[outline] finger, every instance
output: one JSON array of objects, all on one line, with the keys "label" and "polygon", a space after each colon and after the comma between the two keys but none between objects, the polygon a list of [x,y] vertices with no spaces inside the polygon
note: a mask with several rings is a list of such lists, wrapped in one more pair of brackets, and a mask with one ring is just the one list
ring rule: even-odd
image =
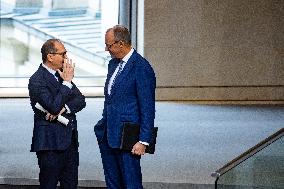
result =
[{"label": "finger", "polygon": [[52,121],[54,118],[53,114],[52,116],[51,114],[50,117],[49,121]]},{"label": "finger", "polygon": [[49,119],[50,114],[48,112],[45,117],[46,120],[50,120]]},{"label": "finger", "polygon": [[66,69],[68,64],[68,59],[64,59],[63,68],[63,73]]},{"label": "finger", "polygon": [[67,64],[67,71],[70,72],[73,68],[72,64],[72,60],[70,58],[69,61]]},{"label": "finger", "polygon": [[74,69],[73,66],[70,70],[70,73],[74,75]]},{"label": "finger", "polygon": [[54,115],[50,116],[50,121],[53,121],[54,120],[54,116],[52,116]]},{"label": "finger", "polygon": [[68,66],[69,68],[73,67],[72,64],[72,59],[69,59]]},{"label": "finger", "polygon": [[139,148],[135,148],[134,153],[135,151],[136,156],[137,155],[140,153],[140,149]]}]

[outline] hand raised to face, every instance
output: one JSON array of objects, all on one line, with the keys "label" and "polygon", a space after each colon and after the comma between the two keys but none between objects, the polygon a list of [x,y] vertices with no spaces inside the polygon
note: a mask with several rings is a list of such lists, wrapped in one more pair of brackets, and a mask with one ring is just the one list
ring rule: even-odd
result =
[{"label": "hand raised to face", "polygon": [[72,62],[72,59],[66,58],[65,60],[64,58],[63,69],[62,71],[58,69],[59,70],[57,70],[60,75],[60,76],[64,81],[71,82],[74,76],[74,73],[75,63]]}]

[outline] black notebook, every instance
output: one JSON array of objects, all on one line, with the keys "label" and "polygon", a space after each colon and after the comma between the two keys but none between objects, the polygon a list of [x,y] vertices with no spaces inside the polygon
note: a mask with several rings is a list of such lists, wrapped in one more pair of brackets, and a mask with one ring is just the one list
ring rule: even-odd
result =
[{"label": "black notebook", "polygon": [[[131,151],[133,147],[139,140],[140,126],[137,124],[126,122],[125,122],[123,126],[123,128],[121,140],[121,144],[120,149],[124,150]],[[150,154],[154,154],[157,135],[158,127],[154,127],[152,133],[151,141],[150,142],[148,147],[147,145],[145,152]]]}]

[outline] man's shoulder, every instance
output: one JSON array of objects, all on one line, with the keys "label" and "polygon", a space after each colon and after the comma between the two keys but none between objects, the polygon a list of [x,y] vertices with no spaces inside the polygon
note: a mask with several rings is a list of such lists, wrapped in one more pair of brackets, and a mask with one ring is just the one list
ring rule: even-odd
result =
[{"label": "man's shoulder", "polygon": [[39,67],[31,76],[29,80],[29,82],[41,80],[45,79],[44,78],[44,68],[41,66],[39,66]]},{"label": "man's shoulder", "polygon": [[143,66],[147,64],[150,64],[148,60],[141,55],[135,50],[131,56],[129,60],[130,62],[134,62],[135,64],[135,65],[139,66]]},{"label": "man's shoulder", "polygon": [[142,69],[153,70],[153,69],[149,61],[141,55],[135,51],[136,53],[134,54],[133,52],[133,60],[134,64],[138,69]]},{"label": "man's shoulder", "polygon": [[130,58],[136,59],[137,60],[141,60],[145,59],[146,60],[144,57],[135,50],[134,50]]}]

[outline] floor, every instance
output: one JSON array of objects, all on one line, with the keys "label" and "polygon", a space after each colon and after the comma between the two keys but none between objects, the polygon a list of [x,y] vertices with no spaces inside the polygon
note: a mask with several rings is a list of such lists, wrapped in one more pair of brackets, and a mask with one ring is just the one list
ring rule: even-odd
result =
[{"label": "floor", "polygon": [[[270,106],[206,105],[195,105],[184,102],[156,102],[156,113],[155,126],[159,127],[156,151],[154,155],[145,155],[141,160],[143,175],[143,180],[145,188],[176,188],[188,188],[188,186],[205,186],[202,188],[212,188],[215,180],[210,174],[231,160],[255,145],[259,142],[283,127],[284,119],[284,106]],[[37,184],[38,173],[38,169],[36,157],[34,153],[29,152],[31,140],[33,124],[33,113],[30,107],[29,98],[0,98],[0,184]],[[80,153],[79,180],[80,186],[85,187],[91,186],[100,187],[104,187],[104,176],[98,147],[93,130],[93,126],[101,117],[103,106],[103,98],[87,98],[87,107],[77,114],[80,146]]]}]

